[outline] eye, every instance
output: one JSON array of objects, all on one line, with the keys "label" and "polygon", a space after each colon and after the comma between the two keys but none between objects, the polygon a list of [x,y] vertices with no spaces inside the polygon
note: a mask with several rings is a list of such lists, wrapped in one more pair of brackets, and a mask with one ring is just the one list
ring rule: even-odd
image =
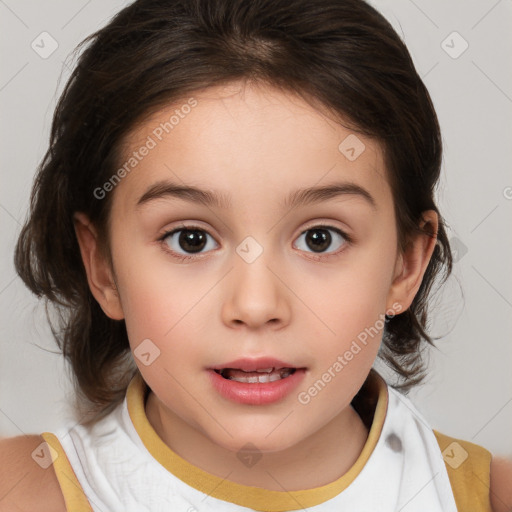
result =
[{"label": "eye", "polygon": [[[346,245],[351,242],[350,237],[345,233],[339,229],[331,226],[319,225],[310,228],[306,230],[299,236],[297,240],[302,240],[306,247],[307,248],[297,247],[302,250],[311,249],[315,253],[323,253],[334,243],[335,246],[334,253],[338,253]],[[332,250],[329,254],[333,254]]]},{"label": "eye", "polygon": [[183,226],[164,234],[160,239],[164,245],[164,249],[170,252],[178,258],[183,259],[193,258],[193,254],[199,254],[205,249],[210,249],[215,248],[215,242],[212,236],[204,230],[196,226]]},{"label": "eye", "polygon": [[[158,240],[164,244],[164,250],[168,251],[175,257],[182,260],[192,259],[203,252],[214,249],[216,244],[212,236],[205,230],[197,226],[182,226],[171,231],[167,232]],[[305,249],[299,246],[299,250],[306,250],[311,249],[313,253],[322,254],[334,243],[337,247],[328,254],[341,252],[344,246],[352,242],[351,238],[341,230],[332,226],[324,225],[317,225],[306,230],[299,236],[297,240],[303,239],[306,245]]]}]

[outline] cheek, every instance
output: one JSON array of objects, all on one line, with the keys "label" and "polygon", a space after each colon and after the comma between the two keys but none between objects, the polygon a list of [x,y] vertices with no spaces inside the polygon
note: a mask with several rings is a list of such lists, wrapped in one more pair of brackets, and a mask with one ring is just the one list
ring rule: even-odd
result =
[{"label": "cheek", "polygon": [[362,385],[377,356],[385,323],[386,294],[389,280],[382,267],[373,262],[374,268],[367,266],[365,261],[360,261],[360,265],[353,266],[345,272],[341,271],[335,274],[329,282],[328,287],[318,291],[313,297],[310,293],[310,303],[321,321],[314,320],[315,328],[311,329],[312,319],[305,319],[304,332],[310,332],[310,339],[315,339],[313,357],[314,365],[311,369],[311,374],[297,398],[300,404],[308,406],[308,410],[313,416],[316,410],[322,416],[325,404],[333,404],[329,412],[333,417],[339,410],[347,405]]},{"label": "cheek", "polygon": [[139,272],[136,278],[130,279],[123,288],[122,300],[128,334],[131,343],[135,343],[141,338],[151,338],[163,342],[185,328],[188,318],[193,316],[192,311],[193,304],[198,302],[201,295],[201,290],[195,288],[196,281],[175,277],[167,279],[165,275],[149,272]]},{"label": "cheek", "polygon": [[201,348],[211,334],[204,323],[204,319],[212,318],[212,307],[208,293],[219,279],[214,275],[206,275],[199,280],[193,265],[177,267],[160,257],[153,258],[151,264],[144,265],[142,260],[134,254],[119,265],[118,273],[122,304],[129,341],[137,363],[143,362],[138,356],[144,346],[159,356],[150,367],[141,367],[147,372],[163,372],[165,368],[177,370],[176,361],[200,361],[205,358]]},{"label": "cheek", "polygon": [[394,266],[394,251],[388,246],[376,244],[371,249],[354,252],[354,257],[349,257],[334,270],[328,270],[328,278],[317,274],[313,280],[301,278],[302,288],[298,295],[307,296],[307,305],[316,315],[314,334],[317,340],[322,340],[323,350],[314,355],[321,364],[315,369],[323,372],[335,362],[338,355],[343,355],[348,351],[346,360],[351,360],[346,369],[345,374],[362,367],[369,368],[377,354],[385,324],[386,305]]},{"label": "cheek", "polygon": [[390,286],[392,271],[391,262],[384,261],[386,258],[384,254],[381,260],[370,260],[362,257],[355,263],[332,273],[329,279],[324,281],[325,285],[314,293],[309,292],[309,299],[316,309],[318,314],[333,331],[344,339],[355,337],[360,331],[372,326],[386,309],[386,301]]}]

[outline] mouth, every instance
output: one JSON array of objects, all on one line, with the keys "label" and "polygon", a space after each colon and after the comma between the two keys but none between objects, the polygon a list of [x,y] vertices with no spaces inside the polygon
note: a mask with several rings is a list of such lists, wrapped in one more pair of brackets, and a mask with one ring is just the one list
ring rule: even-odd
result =
[{"label": "mouth", "polygon": [[213,387],[223,398],[236,403],[247,405],[261,406],[276,403],[288,397],[299,385],[305,377],[307,369],[296,362],[284,361],[271,356],[265,356],[257,358],[241,358],[227,362],[223,362],[207,369],[209,373],[211,383]]},{"label": "mouth", "polygon": [[273,367],[254,371],[245,371],[240,369],[232,368],[214,369],[215,372],[227,380],[232,380],[243,383],[266,383],[273,382],[284,379],[294,374],[297,368],[284,367],[280,368]]}]

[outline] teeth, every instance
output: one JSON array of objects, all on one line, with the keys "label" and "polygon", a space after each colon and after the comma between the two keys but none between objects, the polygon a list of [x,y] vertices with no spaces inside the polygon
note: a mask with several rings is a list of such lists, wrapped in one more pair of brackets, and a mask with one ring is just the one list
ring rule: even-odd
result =
[{"label": "teeth", "polygon": [[276,381],[282,378],[278,372],[274,372],[272,373],[258,376],[240,377],[228,377],[229,380],[233,380],[238,382],[247,383],[267,383]]},{"label": "teeth", "polygon": [[229,380],[234,380],[238,382],[247,383],[267,383],[276,381],[285,378],[294,373],[294,369],[287,368],[283,368],[278,370],[270,369],[269,373],[266,369],[264,374],[258,375],[254,375],[254,373],[260,373],[258,372],[244,372],[253,374],[246,376],[238,374],[234,376],[228,374],[227,377],[222,371],[221,374]]}]

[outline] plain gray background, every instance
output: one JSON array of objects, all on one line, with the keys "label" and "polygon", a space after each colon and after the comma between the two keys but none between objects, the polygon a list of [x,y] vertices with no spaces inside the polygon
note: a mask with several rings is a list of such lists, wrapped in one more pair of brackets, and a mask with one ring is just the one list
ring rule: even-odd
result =
[{"label": "plain gray background", "polygon": [[[433,99],[440,120],[445,148],[442,181],[438,196],[440,208],[449,225],[456,258],[454,277],[448,282],[434,312],[433,334],[445,335],[429,353],[430,373],[427,381],[408,395],[434,428],[446,434],[481,445],[496,454],[512,457],[512,346],[510,335],[512,328],[512,172],[512,80],[511,53],[512,2],[508,0],[413,0],[376,0],[371,3],[386,16],[405,41]],[[47,147],[50,123],[55,103],[73,65],[68,54],[82,39],[105,24],[128,1],[0,0],[0,36],[2,56],[0,87],[1,120],[0,217],[0,437],[54,430],[73,417],[68,398],[71,388],[65,366],[50,333],[42,306],[26,289],[16,274],[12,263],[15,240],[27,211],[32,180],[37,166]],[[59,45],[51,55],[40,55],[51,50],[53,44]]]}]

